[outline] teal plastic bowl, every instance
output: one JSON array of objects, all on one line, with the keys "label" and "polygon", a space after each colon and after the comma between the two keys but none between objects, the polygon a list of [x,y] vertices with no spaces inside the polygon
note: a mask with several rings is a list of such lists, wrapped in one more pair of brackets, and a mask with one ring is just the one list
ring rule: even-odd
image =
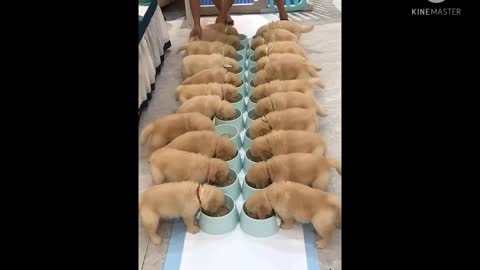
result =
[{"label": "teal plastic bowl", "polygon": [[237,151],[237,155],[232,159],[227,161],[228,166],[229,168],[234,170],[237,174],[241,171],[242,167],[242,163],[240,154],[238,150]]},{"label": "teal plastic bowl", "polygon": [[229,196],[234,200],[235,200],[240,196],[241,192],[241,188],[240,181],[239,181],[237,173],[234,170],[230,169],[229,176],[232,180],[232,178],[236,180],[231,184],[231,185],[223,187],[219,187],[220,190],[225,194]]},{"label": "teal plastic bowl", "polygon": [[252,165],[256,163],[252,157],[249,148],[247,151],[246,149],[245,157],[243,163],[243,170],[245,174],[246,176],[248,172]]},{"label": "teal plastic bowl", "polygon": [[240,45],[238,49],[237,48],[237,53],[241,54],[242,56],[246,57],[247,49],[247,48],[244,44],[240,43]]},{"label": "teal plastic bowl", "polygon": [[247,107],[245,101],[245,95],[244,95],[241,93],[239,93],[235,102],[231,102],[235,108],[239,110],[242,113],[246,111],[247,109]]},{"label": "teal plastic bowl", "polygon": [[[247,128],[243,141],[243,147],[244,149],[248,149],[250,148],[253,141],[253,139],[249,137],[249,128]],[[245,162],[244,165],[245,167]]]},{"label": "teal plastic bowl", "polygon": [[253,109],[255,109],[256,105],[256,102],[255,102],[251,100],[251,96],[249,96],[247,104],[247,111],[249,111]]},{"label": "teal plastic bowl", "polygon": [[[214,119],[216,127],[217,125],[221,125],[226,124],[228,125],[231,125],[237,128],[237,130],[241,130],[240,131],[244,129],[244,125],[242,112],[239,109],[235,108],[236,114],[234,119],[232,120],[223,120],[216,117]],[[243,103],[243,96],[241,100]],[[245,107],[245,102],[244,105]]]},{"label": "teal plastic bowl", "polygon": [[249,129],[251,125],[254,120],[256,120],[256,112],[254,108],[248,111],[245,123],[245,128]]},{"label": "teal plastic bowl", "polygon": [[241,44],[242,44],[247,48],[249,47],[249,43],[248,38],[245,34],[239,34],[238,36],[240,40]]},{"label": "teal plastic bowl", "polygon": [[[247,177],[246,175],[245,177],[244,182],[243,182],[241,191],[243,199],[246,201],[250,196],[252,194],[255,192],[256,192],[262,189],[259,189],[255,188],[247,184]],[[245,172],[245,176],[246,174]]]},{"label": "teal plastic bowl", "polygon": [[250,47],[251,43],[251,38],[249,41],[249,44],[247,52],[247,56],[254,56],[255,52],[255,50],[254,50]]},{"label": "teal plastic bowl", "polygon": [[244,203],[241,210],[240,217],[240,226],[243,231],[252,236],[257,237],[266,237],[271,236],[275,234],[279,231],[279,225],[277,220],[277,216],[275,215],[266,219],[255,219],[248,216],[245,212],[245,203]]},{"label": "teal plastic bowl", "polygon": [[236,227],[238,223],[239,217],[238,211],[236,209],[234,201],[231,197],[225,194],[225,206],[230,209],[229,213],[224,216],[218,217],[212,217],[207,215],[200,210],[199,222],[199,226],[201,230],[209,234],[223,234],[232,231]]},{"label": "teal plastic bowl", "polygon": [[247,68],[247,64],[246,57],[237,52],[236,56],[236,60],[240,65],[241,66],[245,68]]},{"label": "teal plastic bowl", "polygon": [[242,81],[246,81],[246,74],[245,69],[240,63],[240,69],[235,73]]},{"label": "teal plastic bowl", "polygon": [[238,150],[242,147],[242,141],[238,130],[235,126],[224,124],[221,125],[218,125],[214,127],[214,132],[219,135],[220,135],[228,134],[230,137],[230,141],[234,143]]},{"label": "teal plastic bowl", "polygon": [[256,62],[255,55],[250,55],[247,60],[248,62],[248,68],[256,67]]},{"label": "teal plastic bowl", "polygon": [[248,84],[247,84],[245,89],[247,90],[247,94],[249,97],[252,93],[254,89],[255,88],[253,84],[253,79],[255,78],[254,74],[253,76],[249,76]]},{"label": "teal plastic bowl", "polygon": [[252,66],[254,67],[250,67],[249,66],[248,71],[245,76],[246,81],[248,81],[253,80],[253,79],[255,76],[256,70],[256,66]]},{"label": "teal plastic bowl", "polygon": [[248,87],[246,81],[244,80],[243,79],[241,85],[237,87],[238,92],[244,96],[244,97],[248,95],[246,88]]}]

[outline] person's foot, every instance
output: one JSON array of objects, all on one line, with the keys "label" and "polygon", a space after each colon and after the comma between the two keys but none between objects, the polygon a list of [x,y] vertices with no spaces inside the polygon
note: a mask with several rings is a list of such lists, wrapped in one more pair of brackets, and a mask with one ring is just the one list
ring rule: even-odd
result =
[{"label": "person's foot", "polygon": [[219,15],[216,20],[215,23],[223,23],[227,25],[233,26],[234,24],[234,22],[230,15],[228,15],[225,17],[223,17]]},{"label": "person's foot", "polygon": [[232,26],[234,25],[234,22],[230,15],[227,15],[225,24]]}]

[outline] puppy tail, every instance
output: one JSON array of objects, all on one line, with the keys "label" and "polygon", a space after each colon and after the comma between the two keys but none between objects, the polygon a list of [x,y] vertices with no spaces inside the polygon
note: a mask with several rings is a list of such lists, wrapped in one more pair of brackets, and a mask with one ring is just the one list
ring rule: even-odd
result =
[{"label": "puppy tail", "polygon": [[315,100],[316,106],[316,113],[322,117],[324,117],[328,116],[328,114],[323,107],[319,102]]},{"label": "puppy tail", "polygon": [[155,127],[154,123],[150,123],[144,128],[140,136],[140,143],[143,145],[147,140],[150,136],[153,131],[154,131],[154,127]]},{"label": "puppy tail", "polygon": [[311,24],[313,25],[302,25],[301,28],[302,33],[305,33],[310,32],[314,29],[315,25]]},{"label": "puppy tail", "polygon": [[186,50],[186,49],[188,45],[186,44],[182,46],[177,50],[176,54],[178,54],[182,51]]},{"label": "puppy tail", "polygon": [[334,167],[339,175],[341,175],[341,163],[340,161],[335,159],[327,158],[327,162],[330,167]]},{"label": "puppy tail", "polygon": [[321,88],[324,89],[325,87],[321,80],[319,79],[321,78],[312,78],[308,80],[310,81],[309,82],[313,85],[317,85]]}]

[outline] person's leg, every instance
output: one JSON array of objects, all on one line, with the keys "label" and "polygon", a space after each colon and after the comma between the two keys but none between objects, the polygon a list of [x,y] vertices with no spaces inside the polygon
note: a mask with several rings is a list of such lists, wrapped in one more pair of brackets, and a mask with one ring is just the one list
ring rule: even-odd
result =
[{"label": "person's leg", "polygon": [[229,14],[229,12],[233,4],[234,0],[224,0],[221,11],[218,16],[216,20],[216,23],[225,23],[229,25],[234,25],[234,23]]},{"label": "person's leg", "polygon": [[212,0],[218,12],[218,14],[220,14],[222,10],[222,0]]},{"label": "person's leg", "polygon": [[288,15],[285,9],[283,2],[283,0],[274,0],[279,12],[279,16],[280,20],[288,20]]}]

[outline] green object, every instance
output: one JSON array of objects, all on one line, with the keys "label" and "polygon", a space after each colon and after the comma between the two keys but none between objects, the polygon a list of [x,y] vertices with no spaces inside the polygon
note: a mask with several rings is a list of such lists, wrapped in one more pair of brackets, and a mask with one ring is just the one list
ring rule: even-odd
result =
[{"label": "green object", "polygon": [[247,74],[249,75],[246,75],[246,81],[252,81],[254,79],[256,71],[256,66],[256,62],[252,62],[255,63],[255,65],[254,66],[250,66],[250,62],[249,64],[249,68]]},{"label": "green object", "polygon": [[244,95],[240,94],[238,94],[242,97],[239,100],[233,103],[232,103],[234,107],[240,111],[242,113],[246,111],[246,105],[244,97],[245,97]]},{"label": "green object", "polygon": [[246,52],[247,50],[245,45],[241,43],[239,48],[237,49],[237,53],[241,54],[242,56],[246,57]]},{"label": "green object", "polygon": [[246,74],[244,66],[243,67],[240,63],[240,70],[235,73],[242,81],[243,84],[243,81],[246,81],[246,76],[245,76]]},{"label": "green object", "polygon": [[238,87],[237,88],[238,92],[245,97],[246,95],[247,97],[247,92],[246,87],[247,89],[247,85],[246,81],[242,80],[242,84]]},{"label": "green object", "polygon": [[142,6],[149,6],[151,4],[151,0],[138,0],[138,4]]},{"label": "green object", "polygon": [[[250,139],[250,143],[248,144],[248,148],[247,148],[245,146],[245,141],[244,144],[244,149],[247,149],[246,152],[245,158],[243,162],[243,170],[245,174],[246,175],[247,175],[249,170],[256,162],[251,159],[251,155],[249,149],[252,141]],[[245,140],[247,137],[248,136],[245,136]],[[245,196],[244,198],[246,199]]]},{"label": "green object", "polygon": [[239,173],[241,171],[242,167],[242,163],[239,151],[237,151],[237,155],[232,159],[227,161],[227,163],[230,169],[234,170],[235,173]]},{"label": "green object", "polygon": [[[241,186],[237,174],[238,173],[231,168],[230,170],[229,177],[235,178],[235,180],[231,185],[224,187],[219,187],[220,190],[225,194],[229,196],[233,199],[235,200],[240,196],[241,192]],[[240,155],[238,155],[239,165],[240,163],[240,168],[241,170],[241,166]]]},{"label": "green object", "polygon": [[256,103],[251,100],[251,96],[249,96],[247,104],[247,111],[249,111],[253,109],[255,109],[256,105]]},{"label": "green object", "polygon": [[279,231],[279,227],[276,214],[269,218],[265,219],[256,219],[252,218],[245,214],[245,209],[244,211],[245,203],[244,203],[241,210],[240,217],[240,226],[243,231],[252,236],[257,237],[266,237],[271,236],[275,234]]},{"label": "green object", "polygon": [[246,57],[243,55],[242,55],[238,52],[237,51],[236,58],[237,61],[242,67],[247,68],[246,61]]},{"label": "green object", "polygon": [[[224,124],[231,125],[237,128],[237,130],[242,130],[244,129],[244,125],[243,118],[241,111],[239,109],[235,108],[236,112],[235,118],[232,120],[223,120],[216,117],[215,118],[215,125],[220,125]],[[240,100],[243,102],[243,99]],[[244,103],[243,103],[244,105],[246,104]]]},{"label": "green object", "polygon": [[241,44],[243,44],[247,49],[249,45],[248,38],[245,34],[239,34],[239,36]]},{"label": "green object", "polygon": [[242,143],[238,129],[235,126],[223,124],[222,125],[218,125],[214,127],[214,132],[219,135],[226,134],[230,135],[230,139],[229,140],[233,142],[236,146],[238,150],[239,149],[242,147]]},{"label": "green object", "polygon": [[212,217],[207,215],[201,211],[200,212],[199,222],[199,226],[201,230],[209,234],[216,234],[214,235],[223,234],[232,231],[236,227],[238,223],[239,217],[238,211],[236,209],[234,201],[230,196],[224,194],[225,198],[225,206],[230,209],[229,213],[223,216],[217,217]]}]

